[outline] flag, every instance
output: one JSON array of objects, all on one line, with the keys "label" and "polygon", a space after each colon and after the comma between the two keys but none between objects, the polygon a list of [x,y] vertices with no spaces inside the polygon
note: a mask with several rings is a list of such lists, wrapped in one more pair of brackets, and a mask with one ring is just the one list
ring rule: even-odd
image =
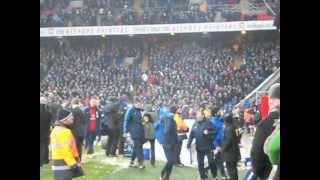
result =
[{"label": "flag", "polygon": [[268,101],[269,99],[267,95],[263,96],[261,96],[260,99],[260,114],[262,119],[265,119],[268,115],[269,107],[269,103]]}]

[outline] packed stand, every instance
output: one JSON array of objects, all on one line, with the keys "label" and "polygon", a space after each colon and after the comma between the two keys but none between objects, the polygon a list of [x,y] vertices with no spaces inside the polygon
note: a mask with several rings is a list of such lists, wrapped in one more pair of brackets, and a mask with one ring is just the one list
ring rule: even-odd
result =
[{"label": "packed stand", "polygon": [[243,48],[244,50],[241,60],[241,65],[237,68],[232,50],[228,47],[218,48],[179,47],[173,50],[172,47],[162,48],[157,47],[151,49],[150,58],[151,64],[148,73],[150,86],[143,86],[141,91],[149,96],[167,104],[188,104],[194,107],[204,102],[215,102],[217,106],[222,106],[227,102],[237,103],[246,95],[256,87],[279,67],[279,46],[270,43],[250,44]]},{"label": "packed stand", "polygon": [[[252,13],[244,14],[235,6],[240,4],[239,0],[230,1],[222,0],[208,0],[207,3],[199,3],[201,4],[178,1],[147,1],[138,9],[134,8],[134,4],[133,0],[106,0],[84,1],[82,6],[71,5],[69,0],[59,1],[44,0],[44,2],[40,4],[40,27],[82,26],[97,26],[120,25],[158,24],[177,23],[189,23],[225,21],[255,20],[262,19],[272,19],[272,16],[261,17],[257,14]],[[256,8],[263,9],[264,14],[268,14],[268,10],[263,8],[264,4],[254,2]],[[269,3],[272,8],[274,3]]]},{"label": "packed stand", "polygon": [[121,48],[117,49],[112,48],[104,51],[102,48],[85,48],[67,49],[60,53],[55,54],[55,61],[44,80],[40,84],[40,92],[44,94],[48,94],[48,92],[55,92],[61,100],[70,100],[70,98],[75,96],[88,97],[97,96],[101,97],[118,96],[122,92],[124,92],[129,89],[129,82],[133,82],[132,77],[134,77],[134,71],[124,67],[123,65],[113,65],[112,59],[118,58],[118,60],[122,60],[121,56],[131,56],[136,55],[139,50],[135,48],[128,50],[124,46],[123,52],[119,52]]},{"label": "packed stand", "polygon": [[[170,46],[163,47],[155,46],[150,48],[149,57],[149,66],[147,72],[142,72],[137,62],[133,63],[135,68],[126,66],[123,61],[124,57],[137,57],[137,59],[143,59],[140,55],[142,50],[138,48],[133,48],[125,47],[119,48],[113,47],[108,49],[104,49],[99,47],[85,48],[67,48],[62,52],[51,55],[49,50],[43,52],[49,53],[42,55],[43,60],[40,61],[53,63],[46,77],[40,84],[40,93],[44,95],[54,91],[62,100],[70,99],[78,95],[82,98],[96,96],[105,101],[110,96],[120,97],[124,94],[136,94],[143,97],[143,101],[157,105],[161,103],[186,105],[183,109],[184,117],[189,117],[188,112],[192,109],[196,109],[203,103],[214,102],[216,106],[222,107],[228,102],[232,106],[239,102],[243,97],[249,93],[280,66],[279,45],[271,42],[262,43],[244,44],[242,54],[237,56],[229,46],[221,47],[215,46],[213,47],[201,48],[197,46],[177,46],[174,48]],[[53,60],[46,59],[51,57]]]}]

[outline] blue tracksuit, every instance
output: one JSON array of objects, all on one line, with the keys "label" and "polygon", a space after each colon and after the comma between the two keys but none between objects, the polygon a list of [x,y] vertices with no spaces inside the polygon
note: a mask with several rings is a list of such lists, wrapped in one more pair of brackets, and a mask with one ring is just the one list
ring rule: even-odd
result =
[{"label": "blue tracksuit", "polygon": [[141,114],[142,109],[134,108],[135,107],[130,107],[127,111],[125,115],[124,120],[123,132],[126,133],[130,133],[132,139],[143,139],[144,137],[144,127],[142,123],[142,112]]},{"label": "blue tracksuit", "polygon": [[142,109],[139,109],[134,107],[130,107],[127,111],[124,118],[123,131],[124,133],[128,133],[129,132],[133,141],[134,145],[133,151],[131,159],[132,163],[134,161],[137,156],[140,165],[143,161],[143,151],[142,147],[144,142],[144,127],[142,123],[142,112],[141,114]]},{"label": "blue tracksuit", "polygon": [[[217,135],[213,142],[213,144],[214,148],[222,146],[221,145],[221,143],[224,137],[224,131],[223,124],[220,118],[215,116],[213,116],[211,120],[211,121],[214,125],[216,129]],[[225,176],[224,165],[223,167],[223,162],[220,151],[219,153],[216,154],[214,158],[215,160],[216,165],[220,172],[222,176]]]}]

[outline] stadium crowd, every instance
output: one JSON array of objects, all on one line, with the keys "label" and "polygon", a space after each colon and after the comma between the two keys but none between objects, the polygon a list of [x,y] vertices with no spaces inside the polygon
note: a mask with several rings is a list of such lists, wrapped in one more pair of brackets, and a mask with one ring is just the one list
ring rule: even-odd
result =
[{"label": "stadium crowd", "polygon": [[[258,14],[255,13],[242,13],[233,6],[235,5],[239,5],[240,1],[238,0],[208,0],[206,4],[194,4],[183,1],[166,1],[162,0],[158,1],[154,0],[143,3],[140,8],[134,8],[133,0],[119,0],[115,1],[111,0],[105,0],[83,1],[83,5],[82,8],[74,8],[70,4],[71,1],[67,0],[63,1],[55,1],[45,0],[40,5],[40,27],[80,26],[92,26],[123,25],[154,24],[181,23],[211,22],[220,21],[256,20],[260,18]],[[264,4],[260,2],[253,2],[258,9],[263,9]],[[276,4],[269,2],[270,6]],[[267,13],[265,8],[262,12]],[[267,19],[273,18],[268,16]]]},{"label": "stadium crowd", "polygon": [[[74,97],[79,97],[83,99],[97,96],[101,101],[105,101],[111,96],[118,98],[125,94],[133,94],[143,97],[144,103],[150,103],[157,105],[161,103],[170,104],[177,104],[184,105],[190,109],[197,109],[204,102],[216,102],[212,104],[221,107],[228,102],[234,105],[261,83],[266,78],[276,70],[280,65],[279,48],[279,44],[268,42],[261,43],[242,44],[242,50],[236,54],[229,46],[220,47],[213,45],[202,49],[197,45],[184,45],[172,47],[170,44],[164,47],[157,45],[150,48],[147,54],[149,61],[147,70],[145,72],[139,67],[142,63],[142,48],[132,47],[116,47],[114,46],[110,48],[90,47],[65,48],[61,51],[55,53],[51,50],[44,48],[40,49],[41,58],[40,65],[47,70],[46,76],[40,83],[40,96],[46,96],[51,92],[58,96],[58,103],[62,104],[62,100],[70,100]],[[133,57],[141,61],[129,67],[123,62],[125,57]]]}]

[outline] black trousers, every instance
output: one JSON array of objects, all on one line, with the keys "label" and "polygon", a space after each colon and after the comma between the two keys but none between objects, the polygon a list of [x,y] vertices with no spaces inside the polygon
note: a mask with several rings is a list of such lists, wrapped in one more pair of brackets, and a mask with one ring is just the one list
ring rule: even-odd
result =
[{"label": "black trousers", "polygon": [[174,148],[163,148],[167,161],[167,162],[161,172],[161,177],[165,180],[169,180],[172,170],[173,166],[176,161],[176,149]]},{"label": "black trousers", "polygon": [[223,162],[223,160],[221,156],[221,152],[218,152],[215,156],[214,158],[216,166],[217,166],[217,170],[219,170],[221,175],[221,176],[225,176],[225,172]]},{"label": "black trousers", "polygon": [[79,158],[81,161],[82,153],[82,149],[83,145],[84,137],[76,137],[76,143],[79,154]]},{"label": "black trousers", "polygon": [[226,166],[227,170],[230,180],[238,180],[238,176],[237,165],[237,161],[231,162],[233,161],[226,161]]},{"label": "black trousers", "polygon": [[49,139],[45,139],[45,140],[40,141],[40,166],[42,166],[44,164],[48,164],[49,162]]},{"label": "black trousers", "polygon": [[151,150],[151,161],[150,161],[152,166],[153,165],[155,164],[155,139],[146,139],[144,143],[149,142],[150,142]]},{"label": "black trousers", "polygon": [[96,136],[97,135],[93,132],[87,132],[86,137],[87,135],[86,140],[87,155],[88,154],[93,154],[94,152],[94,143]]},{"label": "black trousers", "polygon": [[121,135],[120,137],[119,144],[118,150],[119,148],[119,154],[123,154],[124,152],[124,150],[125,138],[124,139]]},{"label": "black trousers", "polygon": [[131,159],[132,163],[137,157],[139,164],[142,164],[144,159],[143,154],[143,141],[145,140],[141,139],[133,139],[133,145],[134,143],[133,151]]},{"label": "black trousers", "polygon": [[180,153],[181,155],[181,150],[183,142],[183,140],[179,141],[178,142],[176,148],[176,161],[177,159],[176,163],[178,164],[181,164]]},{"label": "black trousers", "polygon": [[53,174],[54,180],[72,180],[72,174],[71,170],[53,170]]},{"label": "black trousers", "polygon": [[208,160],[209,166],[210,169],[213,177],[216,177],[217,175],[217,169],[216,165],[214,161],[213,154],[211,151],[212,150],[204,150],[206,151],[197,150],[197,155],[198,167],[199,173],[201,178],[205,178],[206,176],[206,171],[204,167],[204,157],[206,156]]},{"label": "black trousers", "polygon": [[109,132],[108,143],[107,141],[106,155],[116,155],[116,151],[120,136],[120,129],[110,129]]}]

